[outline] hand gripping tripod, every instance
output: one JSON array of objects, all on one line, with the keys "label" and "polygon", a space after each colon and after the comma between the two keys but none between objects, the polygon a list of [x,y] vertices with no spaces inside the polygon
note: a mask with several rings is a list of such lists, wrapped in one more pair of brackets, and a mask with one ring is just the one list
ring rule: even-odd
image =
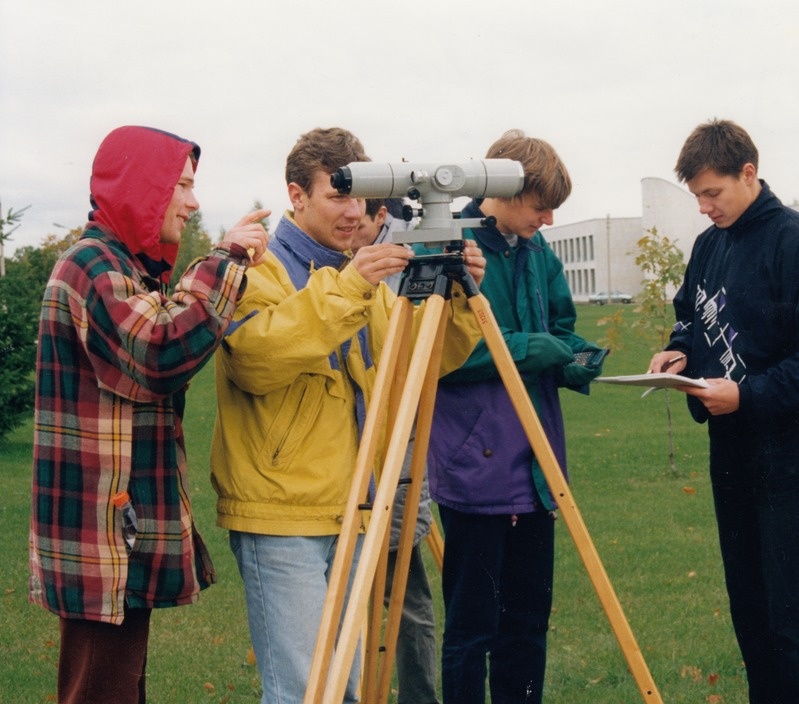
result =
[{"label": "hand gripping tripod", "polygon": [[[662,704],[662,700],[596,550],[485,297],[479,291],[459,255],[414,257],[405,273],[391,319],[365,423],[354,476],[332,569],[304,704],[339,704],[343,698],[360,633],[367,620],[369,593],[371,587],[371,622],[366,637],[361,699],[365,704],[386,703],[408,570],[430,432],[445,326],[445,308],[451,297],[453,280],[459,281],[548,484],[600,600],[644,701]],[[405,454],[415,419],[417,424],[410,478],[384,637],[386,647],[381,660],[378,643],[380,631],[390,515]],[[391,433],[372,504],[367,503],[367,492],[383,426]],[[345,611],[345,595],[363,511],[372,510]],[[414,300],[425,299],[425,307],[417,338],[408,363]]]}]

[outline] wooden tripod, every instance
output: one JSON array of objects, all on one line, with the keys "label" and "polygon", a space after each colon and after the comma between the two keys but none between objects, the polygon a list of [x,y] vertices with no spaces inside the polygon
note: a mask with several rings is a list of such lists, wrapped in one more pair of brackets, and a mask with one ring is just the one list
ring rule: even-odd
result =
[{"label": "wooden tripod", "polygon": [[[452,278],[441,273],[428,297],[409,366],[407,362],[413,309],[405,281],[393,311],[358,454],[354,478],[333,565],[304,704],[341,704],[366,615],[370,588],[372,592],[372,622],[366,642],[361,698],[367,704],[387,701],[393,657],[406,583],[433,411],[444,334],[445,306],[450,297]],[[644,701],[662,704],[662,700],[596,550],[485,297],[480,293],[463,266],[459,277],[470,306],[548,484],[600,600]],[[374,639],[379,637],[386,564],[376,578],[378,563],[385,560],[391,511],[405,454],[415,419],[417,427],[409,485],[385,633],[386,651],[379,667]],[[390,437],[372,505],[366,504],[367,491],[375,460],[380,429],[388,423]],[[345,613],[345,595],[363,511],[372,508]]]}]

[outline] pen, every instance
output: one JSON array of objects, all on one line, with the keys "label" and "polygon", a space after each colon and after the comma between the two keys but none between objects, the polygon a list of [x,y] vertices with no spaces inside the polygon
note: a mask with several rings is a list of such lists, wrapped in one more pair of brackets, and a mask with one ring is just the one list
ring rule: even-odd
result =
[{"label": "pen", "polygon": [[686,358],[686,354],[680,354],[675,356],[664,363],[661,368],[661,372],[665,372],[668,368],[678,361],[682,360]]}]

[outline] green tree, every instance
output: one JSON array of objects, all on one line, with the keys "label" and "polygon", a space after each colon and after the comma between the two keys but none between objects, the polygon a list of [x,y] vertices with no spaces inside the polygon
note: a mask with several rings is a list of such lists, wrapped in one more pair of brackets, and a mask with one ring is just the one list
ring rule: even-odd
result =
[{"label": "green tree", "polygon": [[[259,221],[267,232],[268,234],[270,231],[270,221],[269,217],[265,217]],[[263,203],[259,199],[255,199],[253,206],[253,210],[259,210],[264,208]]]},{"label": "green tree", "polygon": [[597,325],[606,328],[606,334],[597,340],[600,345],[606,346],[612,350],[620,350],[623,346],[624,313],[620,308],[612,313],[602,317],[597,320]]},{"label": "green tree", "polygon": [[[31,409],[33,402],[35,358],[35,333],[31,335],[31,330],[35,328],[35,318],[28,302],[29,291],[18,285],[20,279],[7,275],[0,279],[0,438],[19,425]],[[9,262],[9,270],[13,269]]]},{"label": "green tree", "polygon": [[635,262],[641,269],[645,276],[642,281],[643,289],[636,298],[638,312],[643,314],[632,324],[655,352],[661,350],[667,342],[674,323],[673,312],[670,302],[669,293],[679,287],[683,278],[686,266],[683,253],[672,240],[659,234],[655,226],[645,236],[637,241],[635,253]]},{"label": "green tree", "polygon": [[196,258],[206,256],[213,246],[210,238],[203,224],[201,211],[195,211],[191,215],[181,235],[180,245],[170,284],[173,288],[187,268]]},{"label": "green tree", "polygon": [[[667,342],[674,323],[673,311],[670,302],[669,292],[677,289],[682,282],[686,267],[683,252],[676,246],[676,242],[658,233],[657,228],[654,227],[636,243],[635,262],[641,269],[644,275],[642,292],[636,297],[638,317],[632,325],[639,335],[646,342],[653,352],[662,350]],[[669,461],[672,472],[676,473],[674,454],[674,442],[670,392],[667,388],[664,392],[667,417],[669,448]]]},{"label": "green tree", "polygon": [[0,206],[0,277],[5,276],[6,270],[5,251],[5,244],[10,240],[10,236],[20,225],[20,220],[23,213],[31,206],[27,206],[15,212],[10,208],[5,216],[2,215],[2,209]]},{"label": "green tree", "polygon": [[[178,259],[171,282],[173,288],[182,274],[188,266],[196,257],[205,256],[213,245],[211,241],[210,236],[202,223],[202,217],[200,211],[196,211],[191,217],[189,222],[181,237],[181,242]],[[220,227],[215,243],[222,242],[227,232],[226,227]],[[269,234],[270,222],[269,217],[258,220]],[[252,210],[259,210],[264,208],[260,200],[255,199]]]},{"label": "green tree", "polygon": [[19,425],[32,408],[34,395],[36,343],[41,302],[50,273],[58,257],[80,235],[80,229],[71,231],[63,240],[51,235],[46,238],[40,248],[27,247],[19,249],[8,263],[6,275],[0,279],[0,438]]},{"label": "green tree", "polygon": [[[264,228],[268,235],[270,232],[270,217],[265,217],[258,221]],[[260,200],[256,199],[253,203],[252,211],[264,209],[264,206]],[[227,231],[225,227],[220,227],[217,241],[220,242],[224,239],[224,237]]]}]

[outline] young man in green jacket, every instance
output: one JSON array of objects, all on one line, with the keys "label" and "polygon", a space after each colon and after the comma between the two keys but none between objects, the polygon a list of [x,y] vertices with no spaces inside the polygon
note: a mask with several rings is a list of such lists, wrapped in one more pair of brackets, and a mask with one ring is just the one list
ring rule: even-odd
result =
[{"label": "young man in green jacket", "polygon": [[[445,620],[442,654],[443,704],[483,704],[485,699],[486,655],[490,656],[489,682],[492,704],[538,703],[542,699],[548,620],[551,607],[554,551],[554,503],[533,452],[484,340],[480,342],[464,366],[439,382],[428,457],[431,496],[439,505],[446,545],[442,572]],[[488,261],[482,288],[562,470],[566,467],[564,428],[557,389],[562,386],[587,393],[589,381],[601,372],[572,363],[574,353],[592,348],[574,329],[576,312],[561,263],[539,230],[553,222],[553,213],[569,195],[572,185],[565,167],[550,144],[512,129],[491,145],[485,157],[519,160],[524,170],[523,192],[512,198],[489,198],[471,201],[461,213],[463,218],[495,218],[495,223],[471,231]]]}]

